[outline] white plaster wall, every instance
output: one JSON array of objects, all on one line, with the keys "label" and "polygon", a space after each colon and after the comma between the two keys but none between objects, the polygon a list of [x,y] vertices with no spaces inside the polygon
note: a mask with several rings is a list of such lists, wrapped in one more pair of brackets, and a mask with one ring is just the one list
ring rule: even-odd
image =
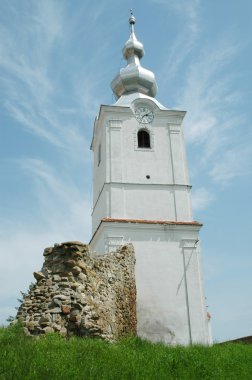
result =
[{"label": "white plaster wall", "polygon": [[167,186],[153,185],[133,185],[129,186],[125,186],[125,217],[129,219],[137,219],[160,220],[175,220],[173,193],[172,189],[165,187]]},{"label": "white plaster wall", "polygon": [[104,246],[108,251],[113,250],[120,245],[131,242],[134,246],[136,257],[137,312],[138,324],[138,335],[156,342],[161,341],[166,343],[177,344],[201,343],[206,344],[211,342],[209,335],[204,295],[201,275],[200,254],[197,244],[199,227],[193,226],[148,225],[125,223],[103,223],[101,227],[91,243],[91,248],[99,253],[104,252]]},{"label": "white plaster wall", "polygon": [[[183,135],[181,125],[184,113],[167,110],[161,112],[156,105],[154,122],[150,125],[146,125],[151,137],[151,149],[138,149],[137,144],[137,131],[141,128],[134,117],[130,107],[102,106],[99,118],[96,124],[96,132],[93,144],[94,156],[93,234],[99,224],[101,219],[105,217],[143,219],[188,221],[192,220],[191,199],[184,148]],[[102,148],[102,160],[98,166],[97,160],[99,143]],[[106,192],[109,188],[110,196],[101,195],[101,191]],[[106,201],[106,205],[101,203]],[[146,178],[147,174],[150,178]]]},{"label": "white plaster wall", "polygon": [[103,218],[109,215],[109,206],[110,204],[109,199],[110,195],[109,193],[105,188],[100,194],[98,198],[92,213],[92,233],[94,234],[100,223],[102,218]]},{"label": "white plaster wall", "polygon": [[[105,182],[106,178],[106,150],[107,146],[105,136],[105,129],[101,128],[99,129],[98,130],[97,135],[95,141],[93,145],[93,204],[95,205]],[[101,143],[101,160],[99,164],[98,160],[98,154],[99,146]]]},{"label": "white plaster wall", "polygon": [[122,148],[123,150],[123,181],[131,183],[146,183],[146,175],[149,175],[152,182],[158,184],[173,184],[173,180],[171,160],[170,147],[167,125],[159,123],[156,121],[151,125],[147,125],[146,128],[150,134],[151,138],[151,149],[142,149],[137,147],[137,133],[140,127],[135,119],[131,119],[125,123],[123,130],[123,140],[125,143]]},{"label": "white plaster wall", "polygon": [[176,186],[174,188],[174,193],[176,212],[176,219],[174,220],[181,221],[192,221],[193,219],[192,213],[191,194],[191,188],[188,187],[188,188]]},{"label": "white plaster wall", "polygon": [[[202,272],[200,256],[199,251],[195,251],[192,247],[187,247],[189,248],[184,248],[184,252],[187,271],[188,300],[190,312],[192,315],[196,309],[199,314],[198,319],[202,318],[203,320],[206,315],[204,308],[198,310],[197,306],[200,304],[205,304],[205,298],[203,289]],[[208,324],[206,319],[206,324],[200,323],[202,324],[191,323],[191,332],[194,342],[200,342],[202,336],[207,333]],[[192,291],[192,289],[197,289],[197,291]],[[211,338],[210,341],[211,344]]]},{"label": "white plaster wall", "polygon": [[123,159],[122,138],[123,140],[122,131],[122,126],[123,124],[121,120],[109,120],[107,123],[106,137],[107,153],[106,157],[107,161],[107,171],[106,178],[108,182],[122,182],[123,178],[123,170],[122,172]]},{"label": "white plaster wall", "polygon": [[173,171],[173,178],[174,184],[189,184],[187,165],[185,154],[184,146],[184,142],[182,130],[180,125],[172,124],[169,123],[169,136],[171,151],[171,160]]},{"label": "white plaster wall", "polygon": [[105,185],[95,205],[92,217],[93,233],[95,232],[102,218],[108,217],[115,218],[138,219],[177,221],[192,221],[190,197],[190,189],[178,186],[151,184],[147,179],[145,184],[111,183]]}]

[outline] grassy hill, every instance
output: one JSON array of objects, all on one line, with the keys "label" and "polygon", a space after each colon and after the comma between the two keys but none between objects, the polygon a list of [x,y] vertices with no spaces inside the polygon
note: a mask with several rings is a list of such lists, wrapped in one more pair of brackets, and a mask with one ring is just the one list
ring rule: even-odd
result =
[{"label": "grassy hill", "polygon": [[154,344],[135,338],[124,339],[115,344],[110,344],[100,340],[79,338],[64,339],[55,334],[47,335],[37,339],[32,339],[24,335],[19,325],[6,328],[0,328],[0,379],[27,380],[45,379],[60,380],[68,379],[75,380],[96,380],[110,379],[117,380],[126,379],[139,380],[200,379],[217,379],[234,380],[252,379],[252,345],[236,344],[213,345],[212,347],[195,346],[187,347],[168,347],[161,344]]}]

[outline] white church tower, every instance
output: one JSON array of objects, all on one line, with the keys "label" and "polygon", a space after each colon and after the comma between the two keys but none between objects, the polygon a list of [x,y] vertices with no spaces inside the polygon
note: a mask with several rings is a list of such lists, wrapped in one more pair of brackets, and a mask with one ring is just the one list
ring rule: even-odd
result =
[{"label": "white church tower", "polygon": [[111,86],[117,100],[114,105],[101,105],[99,114],[95,121],[91,148],[94,154],[92,230],[91,248],[98,254],[113,251],[123,244],[132,243],[134,247],[136,256],[137,314],[139,336],[154,341],[161,341],[172,344],[211,343],[211,337],[202,281],[199,240],[200,223],[193,221],[191,203],[191,187],[189,182],[182,129],[182,122],[186,111],[166,109],[155,98],[157,87],[154,74],[141,66],[140,60],[144,54],[143,44],[137,40],[134,31],[135,18],[132,14],[129,20],[131,29],[130,36],[123,49],[123,55],[128,63],[113,80]]}]

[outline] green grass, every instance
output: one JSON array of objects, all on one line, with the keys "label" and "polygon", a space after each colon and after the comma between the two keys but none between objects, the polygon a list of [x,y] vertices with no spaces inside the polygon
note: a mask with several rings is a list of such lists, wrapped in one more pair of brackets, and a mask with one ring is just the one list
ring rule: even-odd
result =
[{"label": "green grass", "polygon": [[135,338],[124,339],[115,344],[110,344],[100,340],[79,338],[64,339],[54,333],[34,339],[24,336],[21,326],[13,326],[6,328],[0,328],[0,379],[18,379],[22,380],[31,379],[59,380],[68,379],[101,380],[105,379],[118,380],[122,379],[143,380],[148,379],[152,380],[187,379],[191,380],[198,379],[218,379],[233,380],[252,379],[252,345],[236,344],[215,345],[211,347],[196,346],[186,347],[168,347],[161,344],[154,344]]}]

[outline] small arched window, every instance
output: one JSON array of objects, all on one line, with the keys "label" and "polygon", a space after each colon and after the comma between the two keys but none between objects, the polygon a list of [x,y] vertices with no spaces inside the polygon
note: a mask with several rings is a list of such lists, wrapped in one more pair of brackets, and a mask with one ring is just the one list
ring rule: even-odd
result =
[{"label": "small arched window", "polygon": [[137,135],[138,141],[138,148],[150,148],[150,134],[145,130],[139,130]]}]

